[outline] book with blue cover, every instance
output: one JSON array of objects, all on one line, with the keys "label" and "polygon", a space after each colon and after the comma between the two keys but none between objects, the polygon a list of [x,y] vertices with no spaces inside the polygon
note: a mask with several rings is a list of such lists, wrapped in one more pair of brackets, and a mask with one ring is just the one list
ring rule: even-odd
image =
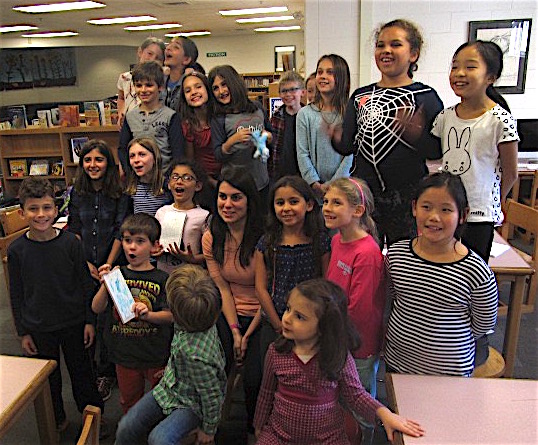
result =
[{"label": "book with blue cover", "polygon": [[11,123],[11,128],[16,129],[23,129],[27,127],[27,118],[26,109],[25,105],[15,105],[13,106],[7,106],[7,112],[9,117],[10,125]]}]

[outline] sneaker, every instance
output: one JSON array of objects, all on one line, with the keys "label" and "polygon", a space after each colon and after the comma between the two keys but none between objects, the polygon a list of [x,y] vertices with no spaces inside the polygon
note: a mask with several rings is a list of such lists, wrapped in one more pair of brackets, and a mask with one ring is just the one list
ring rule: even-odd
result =
[{"label": "sneaker", "polygon": [[59,433],[63,433],[67,429],[69,425],[69,420],[68,422],[67,418],[57,424],[56,429],[57,432]]},{"label": "sneaker", "polygon": [[112,388],[113,387],[115,383],[115,379],[110,377],[98,377],[96,382],[98,391],[103,401],[107,401],[111,396]]}]

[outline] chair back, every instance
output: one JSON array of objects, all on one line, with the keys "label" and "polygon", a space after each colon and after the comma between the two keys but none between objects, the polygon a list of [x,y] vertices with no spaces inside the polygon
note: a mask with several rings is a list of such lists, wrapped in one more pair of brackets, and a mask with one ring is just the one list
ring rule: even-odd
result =
[{"label": "chair back", "polygon": [[101,412],[100,408],[91,405],[87,405],[84,410],[83,415],[83,424],[82,431],[76,445],[99,445],[99,437],[101,418]]},{"label": "chair back", "polygon": [[508,238],[510,233],[517,233],[513,228],[519,228],[524,229],[527,233],[534,234],[534,240],[530,239],[533,245],[530,257],[527,255],[522,255],[527,262],[536,270],[530,277],[528,288],[527,297],[525,304],[525,313],[533,310],[535,300],[538,289],[538,269],[537,265],[538,251],[538,243],[537,239],[538,233],[538,210],[534,208],[517,202],[513,200],[508,199],[504,207],[505,220],[502,229],[502,236],[512,244],[513,239]]}]

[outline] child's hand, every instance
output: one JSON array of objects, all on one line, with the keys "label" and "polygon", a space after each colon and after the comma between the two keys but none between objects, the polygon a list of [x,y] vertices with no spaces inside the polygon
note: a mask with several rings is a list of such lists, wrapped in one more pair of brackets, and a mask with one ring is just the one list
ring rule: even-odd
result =
[{"label": "child's hand", "polygon": [[261,434],[262,430],[260,428],[256,428],[255,431],[255,436],[257,440]]},{"label": "child's hand", "polygon": [[404,132],[405,140],[412,143],[417,141],[423,133],[425,124],[425,120],[423,108],[422,104],[415,112],[414,114],[410,115],[403,110],[397,110],[395,122],[401,124],[404,128]]},{"label": "child's hand", "polygon": [[403,433],[413,437],[420,437],[424,435],[425,431],[418,422],[404,418],[403,417],[391,412],[388,408],[382,407],[377,410],[377,415],[381,420],[387,433],[387,437],[392,443],[394,435],[394,431],[400,431]]},{"label": "child's hand", "polygon": [[160,243],[156,249],[152,251],[152,256],[154,257],[158,257],[162,255],[165,251],[164,247],[163,247]]},{"label": "child's hand", "polygon": [[245,336],[242,337],[241,342],[241,360],[243,360],[246,354],[246,353],[248,346],[249,337],[245,335]]},{"label": "child's hand", "polygon": [[88,268],[90,272],[92,278],[97,279],[95,280],[100,280],[99,274],[98,270],[95,265],[94,265],[90,262],[87,261]]},{"label": "child's hand", "polygon": [[91,324],[85,324],[84,331],[84,344],[86,349],[90,347],[93,343],[95,338],[95,329],[93,325]]},{"label": "child's hand", "polygon": [[317,181],[310,185],[312,189],[318,197],[323,197],[324,193],[324,190],[321,183]]},{"label": "child's hand", "polygon": [[234,329],[232,330],[233,338],[233,344],[234,358],[238,365],[242,365],[242,338],[243,338],[241,333],[238,329]]},{"label": "child's hand", "polygon": [[212,444],[214,441],[214,435],[209,435],[200,429],[198,429],[197,434],[196,441],[196,445],[205,445]]},{"label": "child's hand", "polygon": [[162,369],[158,371],[153,375],[154,379],[158,379],[160,380],[164,375],[164,373],[165,369]]},{"label": "child's hand", "polygon": [[104,265],[100,266],[98,270],[99,276],[100,281],[103,282],[103,276],[111,272],[112,268],[110,264],[102,264]]},{"label": "child's hand", "polygon": [[251,139],[251,132],[248,128],[244,128],[242,129],[237,131],[233,137],[235,138],[235,143],[245,143],[250,141]]},{"label": "child's hand", "polygon": [[149,311],[148,307],[143,303],[139,301],[136,301],[132,306],[131,310],[134,312],[136,318],[138,318],[142,320],[146,318]]},{"label": "child's hand", "polygon": [[169,253],[180,259],[185,262],[192,263],[196,262],[195,261],[194,255],[190,246],[190,245],[187,246],[187,250],[185,251],[181,250],[178,245],[177,243],[172,244],[169,244],[168,249]]},{"label": "child's hand", "polygon": [[37,355],[38,353],[37,347],[35,345],[31,336],[31,335],[27,334],[22,337],[21,343],[23,351],[25,355],[30,356]]}]

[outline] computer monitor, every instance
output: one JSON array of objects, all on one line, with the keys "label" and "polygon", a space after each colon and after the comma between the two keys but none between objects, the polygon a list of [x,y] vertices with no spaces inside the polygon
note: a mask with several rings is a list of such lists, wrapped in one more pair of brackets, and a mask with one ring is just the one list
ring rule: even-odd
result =
[{"label": "computer monitor", "polygon": [[536,119],[518,119],[517,123],[517,127],[520,140],[518,147],[518,158],[519,162],[526,162],[526,160],[536,160],[538,163],[538,118]]}]

